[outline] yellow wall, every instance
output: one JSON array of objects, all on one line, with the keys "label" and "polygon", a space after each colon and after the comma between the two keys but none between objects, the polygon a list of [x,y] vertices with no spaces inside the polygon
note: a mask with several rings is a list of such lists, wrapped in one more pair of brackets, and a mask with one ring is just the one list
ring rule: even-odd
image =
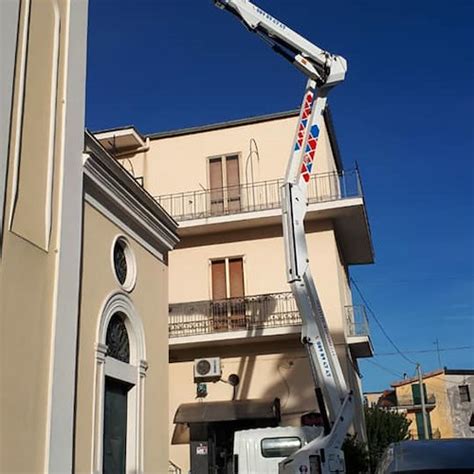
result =
[{"label": "yellow wall", "polygon": [[[434,408],[428,407],[431,423],[433,438],[439,433],[439,437],[444,438],[450,438],[454,436],[448,397],[447,395],[446,384],[443,378],[444,374],[424,378],[424,382],[428,398],[434,394],[436,403]],[[412,395],[412,384],[408,384],[396,387],[396,393],[398,401],[405,399],[411,399]],[[407,418],[412,421],[409,429],[413,438],[418,439],[416,420],[416,412],[413,410],[407,410]]]},{"label": "yellow wall", "polygon": [[[1,131],[10,134],[8,156],[2,155],[0,159],[8,161],[3,217],[3,233],[0,240],[0,472],[19,473],[47,472],[52,465],[70,465],[73,453],[58,453],[57,425],[52,414],[65,409],[66,416],[61,422],[67,427],[73,411],[72,388],[73,377],[69,374],[57,374],[55,370],[61,357],[56,352],[55,330],[60,319],[68,318],[66,325],[75,326],[77,295],[74,288],[79,268],[78,260],[67,269],[68,275],[61,273],[61,262],[72,254],[78,254],[80,245],[76,238],[62,240],[63,223],[67,218],[66,208],[74,221],[69,230],[73,233],[80,225],[80,190],[82,141],[73,142],[83,134],[84,62],[85,41],[86,19],[87,3],[72,7],[69,0],[46,0],[20,1],[11,0],[8,6],[20,5],[17,44],[2,44],[2,49],[9,46],[16,52],[13,97],[1,97],[2,103],[12,103],[11,126]],[[74,295],[68,310],[63,311],[58,305],[65,289]],[[53,406],[52,401],[59,385],[64,392],[61,401]],[[72,432],[65,428],[66,439],[62,440],[70,450]],[[69,179],[68,194],[64,195],[64,179]],[[75,365],[70,351],[66,364]],[[70,56],[69,44],[74,44],[74,56]],[[12,24],[18,24],[18,15],[10,19]],[[63,337],[72,338],[70,332]]]},{"label": "yellow wall", "polygon": [[[111,250],[115,237],[124,234],[121,230],[90,205],[86,204],[84,218],[84,237],[82,287],[79,344],[78,385],[76,423],[76,472],[91,472],[94,436],[95,358],[95,351],[102,308],[107,300],[114,292],[122,291],[113,273]],[[168,355],[167,344],[168,304],[167,267],[130,237],[129,241],[136,260],[137,274],[136,284],[129,296],[144,327],[146,351],[146,360],[149,366],[146,374],[145,385],[144,428],[143,434],[145,455],[144,464],[146,472],[167,473],[168,447],[164,441],[168,435],[166,421],[168,417]]]}]

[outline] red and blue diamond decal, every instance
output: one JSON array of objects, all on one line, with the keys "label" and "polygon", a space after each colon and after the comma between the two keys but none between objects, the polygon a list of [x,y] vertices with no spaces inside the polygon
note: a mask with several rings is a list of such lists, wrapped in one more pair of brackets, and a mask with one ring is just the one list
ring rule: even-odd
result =
[{"label": "red and blue diamond decal", "polygon": [[305,182],[309,182],[312,168],[319,135],[319,129],[316,124],[311,127],[309,135],[301,168],[301,173]]},{"label": "red and blue diamond decal", "polygon": [[302,146],[308,121],[311,115],[313,102],[313,94],[310,90],[307,94],[304,100],[303,106],[303,110],[298,128],[297,136],[294,151],[299,151]]}]

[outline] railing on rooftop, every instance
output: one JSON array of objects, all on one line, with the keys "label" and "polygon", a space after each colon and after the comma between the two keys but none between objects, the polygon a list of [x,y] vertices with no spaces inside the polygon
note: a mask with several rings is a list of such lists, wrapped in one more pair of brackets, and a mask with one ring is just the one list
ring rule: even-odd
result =
[{"label": "railing on rooftop", "polygon": [[[214,301],[210,300],[173,304],[169,306],[169,338],[201,335],[233,331],[249,331],[261,329],[297,326],[301,325],[301,320],[295,300],[291,292],[283,292],[260,295],[248,296]],[[347,335],[368,335],[369,331],[364,306],[346,306],[345,311],[347,326]],[[365,316],[365,320],[361,319],[361,315]]]},{"label": "railing on rooftop", "polygon": [[345,306],[346,322],[346,332],[347,336],[369,336],[369,325],[365,307],[364,305],[352,305],[350,306]]},{"label": "railing on rooftop", "polygon": [[[283,179],[272,180],[221,188],[216,188],[208,190],[199,190],[158,196],[154,197],[162,207],[177,221],[182,221],[234,214],[274,209],[281,207],[280,189],[283,183]],[[308,200],[309,204],[362,196],[362,189],[358,169],[338,172],[330,172],[312,175],[308,188]]]}]

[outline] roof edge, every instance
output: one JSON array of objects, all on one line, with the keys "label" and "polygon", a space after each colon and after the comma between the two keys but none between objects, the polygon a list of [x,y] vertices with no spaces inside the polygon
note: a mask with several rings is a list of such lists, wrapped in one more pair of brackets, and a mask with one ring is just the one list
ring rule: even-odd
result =
[{"label": "roof edge", "polygon": [[146,135],[150,140],[166,138],[205,132],[234,127],[248,125],[261,122],[270,121],[298,116],[299,112],[299,109],[293,109],[293,110],[249,117],[222,122],[186,128],[154,133]]},{"label": "roof edge", "polygon": [[[155,140],[183,136],[241,126],[243,126],[295,117],[299,115],[300,109],[292,109],[292,110],[261,115],[254,116],[222,122],[166,131],[147,134],[143,134],[138,131],[135,126],[131,125],[92,132],[94,136],[101,134],[114,132],[119,130],[132,129],[143,139]],[[324,119],[329,138],[331,149],[333,153],[337,170],[342,172],[343,166],[340,152],[331,111],[328,104],[325,109],[324,114]]]},{"label": "roof edge", "polygon": [[[444,368],[424,373],[423,375],[423,379],[429,378],[435,376],[444,374],[445,375],[474,375],[474,369],[449,369],[445,367]],[[396,387],[408,384],[419,381],[418,377],[412,377],[404,380],[395,381],[391,385],[392,387]]]}]

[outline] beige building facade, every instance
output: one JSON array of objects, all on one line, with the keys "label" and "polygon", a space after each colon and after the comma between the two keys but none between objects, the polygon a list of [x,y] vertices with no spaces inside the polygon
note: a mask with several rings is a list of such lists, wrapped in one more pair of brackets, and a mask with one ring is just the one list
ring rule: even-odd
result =
[{"label": "beige building facade", "polygon": [[[170,459],[185,472],[196,462],[196,452],[206,445],[207,465],[223,469],[231,454],[228,434],[238,429],[317,422],[319,416],[308,361],[299,340],[301,320],[285,277],[284,246],[281,227],[280,190],[297,121],[297,111],[188,129],[143,136],[133,127],[99,132],[94,135],[179,223],[180,244],[170,255],[170,301],[169,326],[170,376]],[[373,352],[364,308],[353,304],[349,279],[349,265],[373,263],[373,252],[363,193],[358,170],[343,170],[332,120],[327,110],[316,153],[316,171],[310,182],[306,228],[310,259],[317,287],[344,372],[357,400],[354,431],[365,438],[358,357],[371,357]],[[222,370],[221,381],[202,386],[194,382],[195,359],[218,358]],[[223,440],[222,426],[227,426],[227,440]],[[237,417],[234,407],[244,407]]]},{"label": "beige building facade", "polygon": [[13,0],[0,3],[1,56],[0,209],[0,473],[134,472],[168,472],[168,253],[178,242],[176,223],[157,203],[87,132],[84,136],[84,113],[87,1],[53,0]]}]

